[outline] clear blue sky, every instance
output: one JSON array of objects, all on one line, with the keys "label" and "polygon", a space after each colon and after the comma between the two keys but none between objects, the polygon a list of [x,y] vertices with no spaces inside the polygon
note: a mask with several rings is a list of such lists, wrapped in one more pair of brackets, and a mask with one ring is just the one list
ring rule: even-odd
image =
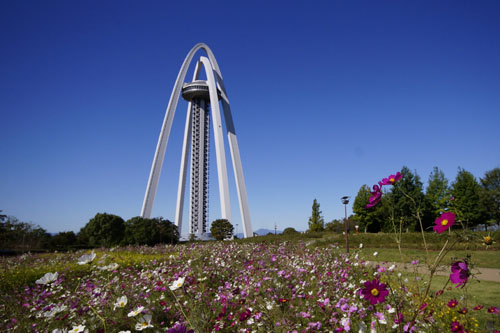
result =
[{"label": "clear blue sky", "polygon": [[[161,125],[177,73],[188,51],[199,41],[209,44],[220,65],[228,91],[240,147],[254,229],[292,226],[300,230],[306,229],[313,199],[317,198],[326,221],[344,216],[341,195],[355,196],[362,184],[373,184],[405,165],[418,172],[425,184],[433,167],[438,165],[452,182],[460,166],[480,178],[487,171],[500,166],[500,1],[202,1],[19,1],[0,2],[0,209],[20,219],[38,224],[50,232],[81,229],[98,211],[116,214],[126,219],[139,215]],[[174,121],[153,214],[173,220],[186,103],[180,103]],[[210,222],[220,216],[215,165],[211,166]],[[241,225],[233,178],[230,173],[233,221]]]}]

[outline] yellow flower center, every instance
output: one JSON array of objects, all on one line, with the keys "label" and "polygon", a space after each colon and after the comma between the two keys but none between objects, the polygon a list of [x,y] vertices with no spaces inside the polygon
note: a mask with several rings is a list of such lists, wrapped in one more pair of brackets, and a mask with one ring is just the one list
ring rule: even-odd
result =
[{"label": "yellow flower center", "polygon": [[125,305],[123,300],[122,302],[121,300],[120,305],[122,307]]},{"label": "yellow flower center", "polygon": [[395,179],[394,178],[390,178],[389,180],[391,183],[395,182]]},{"label": "yellow flower center", "polygon": [[441,223],[443,225],[441,226],[446,226],[449,222],[447,219],[443,219]]},{"label": "yellow flower center", "polygon": [[492,238],[490,236],[486,236],[484,237],[484,241],[487,245],[488,244],[492,243]]},{"label": "yellow flower center", "polygon": [[378,289],[374,288],[371,290],[371,294],[374,296],[378,296],[379,294],[379,293]]}]

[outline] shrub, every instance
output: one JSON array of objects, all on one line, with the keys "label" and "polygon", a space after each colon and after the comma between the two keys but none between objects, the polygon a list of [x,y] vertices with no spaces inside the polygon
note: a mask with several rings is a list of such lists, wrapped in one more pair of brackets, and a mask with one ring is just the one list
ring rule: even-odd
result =
[{"label": "shrub", "polygon": [[137,216],[130,219],[125,223],[125,235],[122,242],[123,245],[148,245],[150,246],[161,243],[167,243],[174,244],[178,242],[179,238],[179,234],[176,226],[171,222],[160,217],[150,219]]},{"label": "shrub", "polygon": [[80,230],[78,238],[82,243],[92,247],[111,247],[119,244],[124,236],[124,228],[125,230],[124,220],[120,217],[115,215],[104,213],[98,213]]},{"label": "shrub", "polygon": [[228,220],[224,219],[218,219],[214,221],[213,221],[211,225],[210,230],[212,237],[216,239],[217,240],[221,240],[231,238],[233,234],[233,229],[234,229],[232,225]]},{"label": "shrub", "polygon": [[295,230],[295,229],[291,227],[288,227],[284,229],[282,233],[284,235],[291,235],[298,234],[299,232]]}]

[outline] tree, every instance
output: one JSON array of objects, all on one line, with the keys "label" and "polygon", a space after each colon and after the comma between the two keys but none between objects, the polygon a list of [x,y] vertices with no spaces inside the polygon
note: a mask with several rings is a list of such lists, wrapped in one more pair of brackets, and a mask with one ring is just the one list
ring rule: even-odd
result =
[{"label": "tree", "polygon": [[448,181],[445,177],[444,173],[438,167],[434,167],[434,168],[429,177],[428,184],[426,191],[425,197],[430,207],[429,208],[432,214],[434,219],[444,212],[448,210],[450,196],[448,184]]},{"label": "tree", "polygon": [[50,234],[47,233],[46,230],[35,224],[19,221],[16,217],[4,215],[0,215],[0,243],[3,249],[18,250],[22,251],[37,250],[47,248],[50,238]]},{"label": "tree", "polygon": [[335,219],[331,221],[326,223],[325,226],[325,230],[330,232],[334,232],[341,233],[345,231],[345,225],[341,220]]},{"label": "tree", "polygon": [[130,219],[125,222],[125,234],[122,243],[123,245],[127,245],[131,244],[136,245],[147,245],[151,246],[162,243],[169,243],[174,244],[178,242],[179,234],[176,226],[168,220],[164,220],[162,217],[152,218],[145,218],[138,216]]},{"label": "tree", "polygon": [[401,220],[404,228],[416,231],[420,230],[420,224],[417,217],[417,209],[425,231],[431,226],[432,222],[428,212],[428,205],[426,205],[425,198],[423,191],[423,185],[417,173],[412,173],[408,167],[403,166],[401,173],[403,176],[401,180],[394,184],[391,192],[387,199],[394,205],[394,220],[397,226]]},{"label": "tree", "polygon": [[50,246],[52,250],[66,251],[77,246],[77,237],[73,231],[68,231],[70,232],[60,232],[53,236],[52,237],[50,241]]},{"label": "tree", "polygon": [[300,233],[295,229],[292,227],[288,227],[284,229],[282,233],[284,235],[292,235]]},{"label": "tree", "polygon": [[312,207],[312,214],[308,221],[309,227],[308,231],[313,232],[319,231],[323,231],[324,229],[324,220],[319,209],[320,205],[317,201],[318,200],[314,199]]},{"label": "tree", "polygon": [[159,230],[159,239],[157,243],[165,243],[174,244],[178,243],[179,239],[179,232],[177,226],[173,223],[167,219],[163,219],[162,217],[155,218],[156,222],[157,220],[157,227]]},{"label": "tree", "polygon": [[119,244],[124,236],[124,228],[125,230],[124,220],[120,217],[115,215],[104,213],[98,213],[81,229],[78,235],[79,240],[85,244],[92,247],[111,247]]},{"label": "tree", "polygon": [[481,188],[475,177],[469,172],[461,168],[460,167],[455,180],[451,186],[451,194],[453,197],[452,205],[450,210],[456,214],[459,221],[463,222],[465,227],[470,227],[477,226],[478,224],[486,222],[486,213],[483,206],[481,204],[480,196]]},{"label": "tree", "polygon": [[233,234],[233,229],[234,231],[233,225],[226,219],[218,219],[214,221],[213,221],[211,225],[210,230],[212,237],[216,239],[217,240],[222,240],[231,238]]},{"label": "tree", "polygon": [[352,220],[358,221],[361,230],[365,230],[369,232],[380,232],[389,219],[389,214],[388,201],[385,195],[384,195],[379,203],[375,206],[371,208],[366,208],[366,206],[369,202],[370,195],[370,189],[367,185],[363,185],[359,190],[353,202],[353,211],[355,214]]},{"label": "tree", "polygon": [[482,186],[481,197],[482,204],[486,211],[486,215],[488,216],[488,220],[494,223],[500,224],[500,168],[496,168],[486,172],[484,178],[480,178],[481,186]]}]

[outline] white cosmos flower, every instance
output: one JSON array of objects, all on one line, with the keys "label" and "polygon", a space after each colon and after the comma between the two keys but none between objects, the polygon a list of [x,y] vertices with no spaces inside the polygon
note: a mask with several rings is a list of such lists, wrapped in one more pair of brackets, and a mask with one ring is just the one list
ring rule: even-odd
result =
[{"label": "white cosmos flower", "polygon": [[135,329],[138,331],[142,331],[142,330],[154,326],[151,324],[152,316],[150,315],[145,315],[140,318],[139,317],[138,323],[136,323]]},{"label": "white cosmos flower", "polygon": [[388,268],[389,271],[393,271],[395,269],[395,265],[394,264],[392,265]]},{"label": "white cosmos flower", "polygon": [[363,247],[363,243],[360,243],[359,246],[360,249],[364,248]]},{"label": "white cosmos flower", "polygon": [[121,331],[117,333],[131,333],[131,331],[129,330],[125,331]]},{"label": "white cosmos flower", "polygon": [[120,266],[116,263],[112,263],[106,266],[98,267],[98,269],[103,270],[112,271],[118,268]]},{"label": "white cosmos flower", "polygon": [[127,304],[127,298],[124,294],[124,296],[118,298],[114,305],[113,311],[114,309],[115,311],[117,307],[122,308]]},{"label": "white cosmos flower", "polygon": [[52,273],[48,272],[50,273],[47,273],[41,278],[35,281],[37,285],[38,284],[47,284],[57,280],[58,276],[58,272]]},{"label": "white cosmos flower", "polygon": [[94,251],[93,251],[89,254],[85,254],[78,258],[78,263],[79,265],[83,265],[89,263],[95,259],[96,255]]},{"label": "white cosmos flower", "polygon": [[77,333],[84,332],[85,328],[85,325],[77,325],[79,326],[75,326],[68,332],[73,333]]},{"label": "white cosmos flower", "polygon": [[357,332],[361,333],[365,333],[367,329],[367,328],[366,324],[362,321],[360,321],[359,326],[359,331]]},{"label": "white cosmos flower", "polygon": [[170,285],[169,289],[173,291],[183,286],[185,279],[184,277],[180,277]]},{"label": "white cosmos flower", "polygon": [[51,332],[54,333],[67,333],[67,329],[65,328],[63,329],[55,329]]},{"label": "white cosmos flower", "polygon": [[63,304],[63,305],[53,307],[50,311],[47,311],[43,313],[43,316],[47,318],[51,318],[53,317],[58,313],[66,310],[67,308],[67,306]]},{"label": "white cosmos flower", "polygon": [[377,256],[378,254],[377,250],[376,252],[373,253],[373,256]]},{"label": "white cosmos flower", "polygon": [[144,307],[143,306],[139,306],[136,310],[134,310],[129,313],[128,312],[128,317],[134,317],[140,313],[144,310]]}]

